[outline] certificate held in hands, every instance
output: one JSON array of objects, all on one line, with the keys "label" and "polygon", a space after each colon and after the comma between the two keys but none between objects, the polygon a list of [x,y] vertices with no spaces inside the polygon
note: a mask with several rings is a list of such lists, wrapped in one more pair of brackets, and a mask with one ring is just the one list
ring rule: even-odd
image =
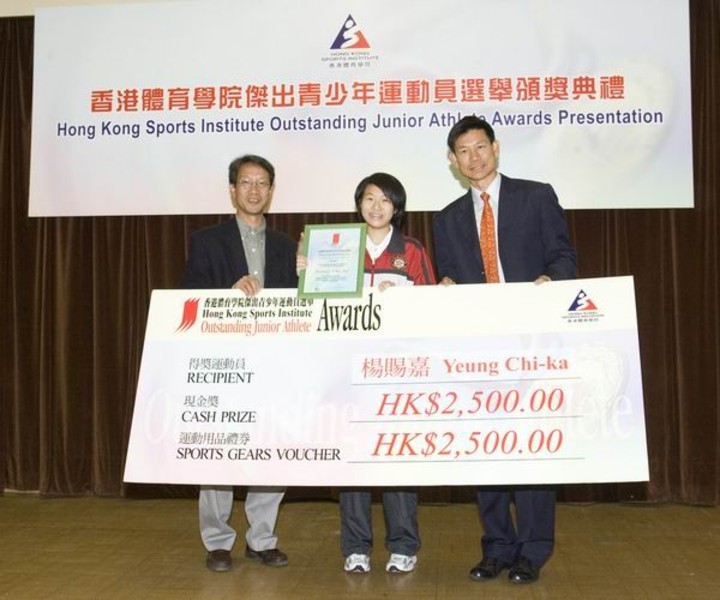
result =
[{"label": "certificate held in hands", "polygon": [[298,290],[299,297],[358,297],[362,295],[366,229],[366,223],[350,224],[305,225],[302,252],[307,258],[307,268],[301,271]]}]

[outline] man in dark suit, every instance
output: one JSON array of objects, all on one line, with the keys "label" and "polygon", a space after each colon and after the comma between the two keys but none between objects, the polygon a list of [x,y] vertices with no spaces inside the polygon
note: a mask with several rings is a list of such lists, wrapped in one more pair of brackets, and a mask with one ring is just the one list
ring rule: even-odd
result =
[{"label": "man in dark suit", "polygon": [[[256,294],[263,288],[291,288],[297,286],[296,263],[296,243],[286,234],[267,228],[264,214],[268,209],[274,188],[275,169],[265,158],[246,154],[229,165],[229,192],[236,214],[232,220],[194,232],[191,237],[189,253],[184,272],[183,287],[199,289],[231,288],[238,289],[251,296]],[[201,486],[199,508],[201,536],[207,551],[206,565],[212,571],[228,571],[232,565],[231,552],[237,533],[229,524],[233,503],[233,486]],[[274,532],[280,503],[285,489],[249,487],[246,495],[245,510],[249,526],[246,535],[245,557],[259,560],[266,565],[280,567],[288,564],[288,557],[277,548],[277,538]]]},{"label": "man in dark suit", "polygon": [[[446,207],[435,216],[433,224],[437,273],[444,285],[513,282],[543,283],[556,279],[570,279],[576,276],[576,253],[570,243],[564,214],[551,185],[511,178],[498,174],[499,145],[490,124],[476,116],[465,116],[454,125],[448,135],[449,158],[453,165],[470,183],[469,191]],[[470,570],[470,578],[479,581],[495,579],[504,569],[509,568],[509,581],[516,583],[529,583],[538,580],[540,570],[552,553],[554,542],[555,490],[534,487],[478,488],[477,497],[484,528],[482,560]],[[514,500],[516,516],[514,523],[509,509]]]}]

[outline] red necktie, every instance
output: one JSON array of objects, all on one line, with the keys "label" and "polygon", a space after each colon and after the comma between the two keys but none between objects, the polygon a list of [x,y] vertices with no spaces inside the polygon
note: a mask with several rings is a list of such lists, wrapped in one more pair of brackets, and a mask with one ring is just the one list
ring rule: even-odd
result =
[{"label": "red necktie", "polygon": [[481,218],[479,236],[481,253],[485,271],[486,283],[499,283],[499,277],[497,247],[495,235],[495,225],[493,213],[491,205],[489,201],[490,197],[485,191],[480,194],[484,204]]}]

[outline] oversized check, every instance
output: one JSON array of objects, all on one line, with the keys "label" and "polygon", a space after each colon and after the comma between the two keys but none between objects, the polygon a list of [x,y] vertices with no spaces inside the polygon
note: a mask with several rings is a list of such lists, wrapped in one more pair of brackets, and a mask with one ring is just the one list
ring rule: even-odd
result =
[{"label": "oversized check", "polygon": [[265,290],[252,299],[235,290],[158,290],[152,294],[125,473],[127,482],[259,485],[432,485],[603,482],[648,480],[648,468],[633,279],[621,277],[532,284],[433,286],[365,290],[359,299],[298,298],[295,290]]}]

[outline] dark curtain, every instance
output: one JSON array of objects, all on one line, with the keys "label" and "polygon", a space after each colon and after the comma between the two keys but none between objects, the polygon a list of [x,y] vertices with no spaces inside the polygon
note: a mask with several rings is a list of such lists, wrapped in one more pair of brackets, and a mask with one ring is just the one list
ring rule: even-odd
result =
[{"label": "dark curtain", "polygon": [[[42,495],[194,495],[193,486],[125,486],[122,477],[150,290],[178,286],[190,231],[227,216],[180,217],[28,218],[33,42],[33,18],[0,18],[0,252],[2,284],[0,288],[0,489],[39,490]],[[720,328],[718,321],[720,154],[720,0],[690,0],[695,208],[684,210],[569,211],[568,215],[573,241],[579,250],[581,277],[631,275],[635,276],[651,479],[649,483],[563,486],[560,499],[590,501],[673,501],[717,506],[720,498],[719,416]],[[347,215],[271,215],[270,224],[297,238],[305,222],[340,222],[351,217]],[[422,489],[423,500],[441,502],[473,499],[470,487]],[[410,213],[408,232],[431,249],[430,213]],[[291,489],[290,497],[330,497],[334,491],[324,488]]]}]

